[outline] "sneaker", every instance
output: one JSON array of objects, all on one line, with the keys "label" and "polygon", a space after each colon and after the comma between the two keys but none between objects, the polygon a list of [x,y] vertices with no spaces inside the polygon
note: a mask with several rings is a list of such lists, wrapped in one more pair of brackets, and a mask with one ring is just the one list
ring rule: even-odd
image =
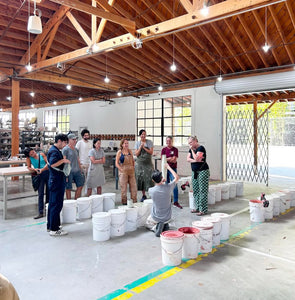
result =
[{"label": "sneaker", "polygon": [[63,230],[58,230],[56,231],[50,231],[50,236],[61,236],[66,235],[69,233]]},{"label": "sneaker", "polygon": [[163,231],[164,227],[165,224],[161,222],[159,222],[156,227],[155,235],[158,237],[160,237],[160,235]]},{"label": "sneaker", "polygon": [[164,225],[163,232],[166,231],[168,231],[170,228],[168,223],[165,223]]},{"label": "sneaker", "polygon": [[178,202],[174,202],[174,204],[173,205],[181,209],[183,208]]},{"label": "sneaker", "polygon": [[146,195],[143,195],[140,201],[142,202],[147,199]]},{"label": "sneaker", "polygon": [[45,216],[41,213],[38,214],[40,215],[35,216],[34,219],[44,218],[43,217]]}]

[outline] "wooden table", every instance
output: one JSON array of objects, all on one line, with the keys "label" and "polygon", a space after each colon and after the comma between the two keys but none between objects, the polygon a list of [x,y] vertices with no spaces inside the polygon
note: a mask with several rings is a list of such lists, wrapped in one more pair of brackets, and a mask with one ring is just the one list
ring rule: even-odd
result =
[{"label": "wooden table", "polygon": [[[31,176],[31,171],[28,170],[26,166],[19,166],[21,167],[16,167],[0,168],[0,177],[3,177],[3,219],[6,219],[7,207],[7,179],[8,177],[19,176],[23,176],[23,177],[27,175]],[[23,181],[23,188],[24,186],[24,179]]]},{"label": "wooden table", "polygon": [[0,167],[7,166],[18,165],[22,165],[26,164],[26,159],[21,159],[19,160],[12,160],[0,161]]}]

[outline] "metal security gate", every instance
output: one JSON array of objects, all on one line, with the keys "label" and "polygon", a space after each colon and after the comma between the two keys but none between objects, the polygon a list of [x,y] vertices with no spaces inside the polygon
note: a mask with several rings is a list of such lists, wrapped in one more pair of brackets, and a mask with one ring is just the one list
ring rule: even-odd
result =
[{"label": "metal security gate", "polygon": [[268,159],[269,154],[268,143],[268,115],[267,111],[262,112],[257,109],[257,104],[252,105],[239,105],[227,106],[226,131],[226,171],[227,179],[264,183],[268,186],[268,176],[269,172]]}]

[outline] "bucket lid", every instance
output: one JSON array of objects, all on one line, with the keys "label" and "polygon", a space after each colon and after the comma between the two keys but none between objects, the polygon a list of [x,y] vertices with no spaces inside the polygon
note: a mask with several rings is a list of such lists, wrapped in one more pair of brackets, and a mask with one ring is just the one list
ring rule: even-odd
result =
[{"label": "bucket lid", "polygon": [[201,231],[197,228],[193,227],[182,227],[178,229],[179,231],[184,233],[185,234],[195,234],[200,232]]},{"label": "bucket lid", "polygon": [[97,212],[92,214],[92,218],[99,217],[104,217],[109,216],[111,215],[107,212]]},{"label": "bucket lid", "polygon": [[221,221],[221,218],[219,217],[205,216],[201,218],[201,221],[204,221],[213,223],[217,223]]},{"label": "bucket lid", "polygon": [[220,217],[221,219],[230,218],[230,215],[225,213],[214,213],[210,215],[213,217]]},{"label": "bucket lid", "polygon": [[99,195],[97,194],[95,195],[90,195],[89,197],[90,199],[103,198],[103,195]]},{"label": "bucket lid", "polygon": [[193,226],[203,230],[212,229],[213,227],[213,223],[206,221],[196,221],[192,222],[192,224]]},{"label": "bucket lid", "polygon": [[261,202],[263,201],[259,200],[253,199],[255,200],[249,200],[249,202],[254,203],[263,203]]},{"label": "bucket lid", "polygon": [[182,238],[184,237],[184,233],[181,232],[177,230],[167,230],[169,231],[165,231],[161,233],[161,237],[168,238],[168,239],[171,238],[171,239]]},{"label": "bucket lid", "polygon": [[88,203],[91,199],[88,197],[81,197],[77,199],[77,202],[87,202],[88,200]]},{"label": "bucket lid", "polygon": [[110,209],[108,212],[111,214],[126,214],[126,211],[122,209]]},{"label": "bucket lid", "polygon": [[76,200],[71,200],[73,199],[69,200],[65,200],[63,201],[63,205],[72,204],[76,204]]}]

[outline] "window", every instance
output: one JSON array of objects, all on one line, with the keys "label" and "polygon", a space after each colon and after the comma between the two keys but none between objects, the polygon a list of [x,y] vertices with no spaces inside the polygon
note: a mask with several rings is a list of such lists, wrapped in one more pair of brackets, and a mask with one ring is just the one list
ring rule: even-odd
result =
[{"label": "window", "polygon": [[36,120],[37,122],[36,117],[36,113],[34,112],[21,112],[23,113],[19,113],[19,127],[25,127],[26,123],[31,123],[31,122],[36,124],[37,126]]},{"label": "window", "polygon": [[191,96],[182,96],[180,97],[168,98],[140,101],[137,102],[137,133],[141,129],[145,129],[149,138],[153,141],[154,145],[162,146],[165,142],[165,136],[170,135],[174,137],[174,146],[180,146],[187,143],[187,139],[191,134]]},{"label": "window", "polygon": [[66,109],[59,109],[55,110],[46,110],[44,113],[44,127],[47,127],[47,130],[50,131],[54,130],[54,128],[58,128],[59,132],[66,133],[69,131],[70,127],[68,110]]}]

